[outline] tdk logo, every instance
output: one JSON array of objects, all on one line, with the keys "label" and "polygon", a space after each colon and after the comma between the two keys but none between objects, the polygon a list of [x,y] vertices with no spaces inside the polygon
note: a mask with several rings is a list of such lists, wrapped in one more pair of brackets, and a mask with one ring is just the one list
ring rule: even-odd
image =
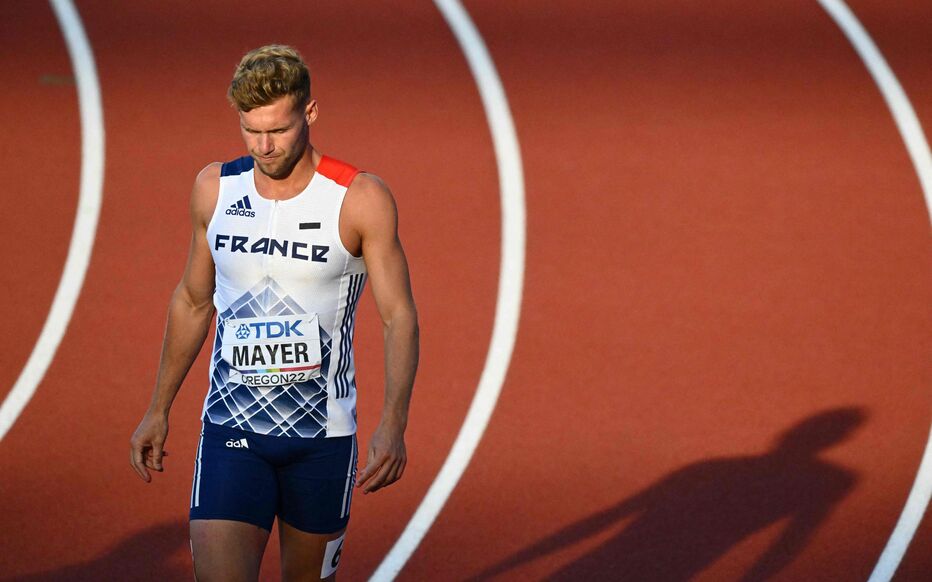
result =
[{"label": "tdk logo", "polygon": [[255,339],[273,339],[282,337],[305,336],[298,328],[302,320],[297,320],[282,322],[259,322],[249,323],[247,328],[245,324],[238,326],[236,334],[239,339],[245,339],[250,337],[250,327],[255,334]]},{"label": "tdk logo", "polygon": [[230,206],[225,212],[225,214],[229,215],[249,217],[255,217],[255,213],[252,209],[248,194],[240,200]]},{"label": "tdk logo", "polygon": [[231,439],[226,442],[226,448],[249,448],[246,438],[243,438],[238,440]]}]

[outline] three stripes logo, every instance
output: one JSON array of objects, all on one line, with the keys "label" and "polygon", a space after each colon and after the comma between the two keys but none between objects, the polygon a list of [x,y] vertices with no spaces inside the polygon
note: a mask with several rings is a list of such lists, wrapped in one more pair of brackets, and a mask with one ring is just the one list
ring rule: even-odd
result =
[{"label": "three stripes logo", "polygon": [[225,212],[225,214],[229,215],[249,217],[255,217],[255,213],[252,208],[248,195],[245,195],[242,199],[231,205]]}]

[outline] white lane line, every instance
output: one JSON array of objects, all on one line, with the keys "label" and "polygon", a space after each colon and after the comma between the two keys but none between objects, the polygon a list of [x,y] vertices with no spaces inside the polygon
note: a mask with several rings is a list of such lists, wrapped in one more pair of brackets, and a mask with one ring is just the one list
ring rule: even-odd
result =
[{"label": "white lane line", "polygon": [[524,276],[525,242],[525,213],[523,168],[518,141],[505,92],[490,55],[478,31],[463,6],[456,0],[434,0],[461,46],[480,93],[491,132],[497,162],[501,200],[502,220],[501,259],[497,302],[492,337],[483,371],[475,395],[460,431],[444,464],[417,510],[399,538],[370,579],[375,582],[389,581],[395,578],[426,534],[465,470],[486,428],[497,401],[509,366],[518,328]]},{"label": "white lane line", "polygon": [[93,55],[78,13],[70,0],[50,0],[66,42],[76,79],[82,134],[82,157],[79,201],[69,249],[62,275],[47,318],[31,354],[13,387],[0,408],[0,441],[4,437],[30,400],[44,376],[66,331],[82,286],[91,255],[102,201],[104,154],[104,127],[99,85]]},{"label": "white lane line", "polygon": [[[843,31],[864,63],[881,92],[893,116],[918,176],[930,217],[932,220],[932,153],[917,117],[905,92],[874,42],[856,17],[842,0],[819,0],[821,5]],[[902,512],[891,536],[868,582],[888,582],[894,575],[919,525],[932,497],[932,431],[929,438],[913,485]]]}]

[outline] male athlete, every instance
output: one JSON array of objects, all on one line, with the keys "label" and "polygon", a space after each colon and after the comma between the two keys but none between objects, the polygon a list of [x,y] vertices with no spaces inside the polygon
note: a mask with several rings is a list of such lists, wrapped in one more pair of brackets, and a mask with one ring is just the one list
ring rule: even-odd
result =
[{"label": "male athlete", "polygon": [[[172,297],[157,379],[151,404],[131,440],[131,464],[142,479],[150,481],[149,469],[161,472],[171,404],[202,345],[216,310],[216,335],[211,354],[209,390],[205,400],[191,496],[190,533],[197,580],[256,580],[273,520],[278,517],[284,580],[333,580],[342,551],[354,484],[368,494],[399,480],[406,465],[404,434],[418,357],[418,325],[405,256],[397,234],[397,214],[392,195],[380,179],[320,153],[309,142],[309,127],[319,115],[316,101],[311,98],[309,73],[299,54],[289,46],[271,45],[246,53],[236,70],[227,96],[238,111],[241,130],[249,155],[230,162],[209,164],[196,178],[189,206],[194,232],[183,276]],[[367,464],[356,481],[356,388],[352,343],[356,306],[368,278],[384,328],[386,386],[382,418],[370,441]]]}]

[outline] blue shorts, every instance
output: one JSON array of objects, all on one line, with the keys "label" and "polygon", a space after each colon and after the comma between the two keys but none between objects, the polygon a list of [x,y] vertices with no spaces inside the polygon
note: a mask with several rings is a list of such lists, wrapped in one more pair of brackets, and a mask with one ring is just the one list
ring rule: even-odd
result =
[{"label": "blue shorts", "polygon": [[328,534],[341,530],[347,526],[356,473],[357,449],[355,436],[324,438],[304,438],[263,435],[204,422],[197,453],[191,499],[190,519],[223,519],[240,521],[256,525],[270,531],[276,516],[298,529],[309,533]]}]

